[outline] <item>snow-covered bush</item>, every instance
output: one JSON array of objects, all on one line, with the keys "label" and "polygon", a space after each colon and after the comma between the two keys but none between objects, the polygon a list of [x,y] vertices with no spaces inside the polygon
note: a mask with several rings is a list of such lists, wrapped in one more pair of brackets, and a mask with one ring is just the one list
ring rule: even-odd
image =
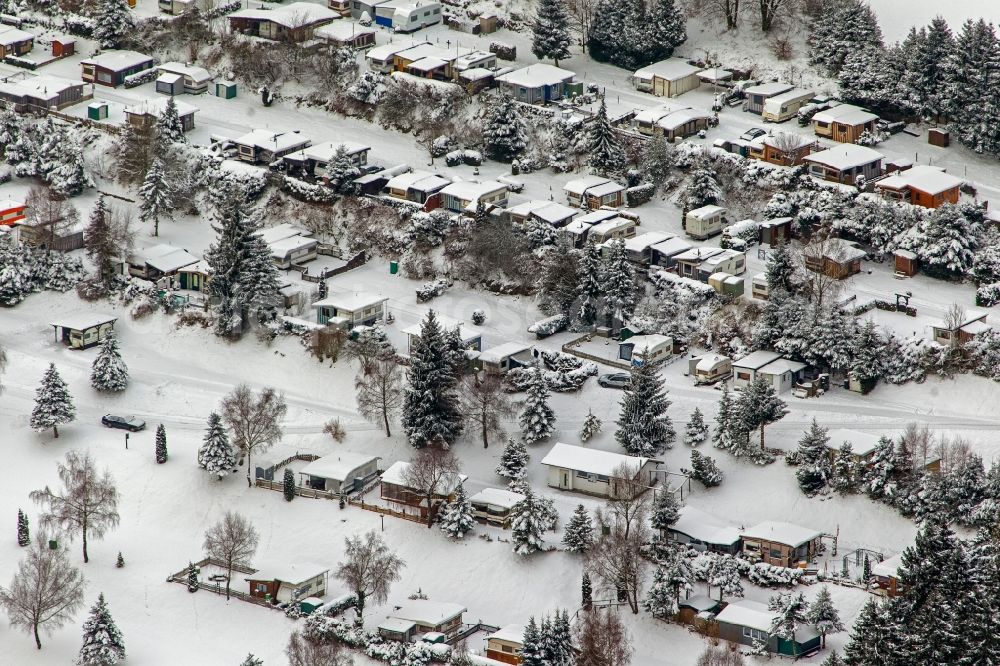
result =
[{"label": "snow-covered bush", "polygon": [[330,203],[336,199],[336,193],[330,188],[320,184],[312,184],[290,176],[284,175],[282,182],[282,189],[290,194],[297,199],[311,203]]},{"label": "snow-covered bush", "polygon": [[416,295],[418,302],[426,302],[440,295],[452,285],[448,280],[441,278],[424,284],[417,290]]},{"label": "snow-covered bush", "polygon": [[568,317],[562,314],[558,314],[536,322],[528,327],[528,332],[533,333],[540,339],[567,329],[570,322]]},{"label": "snow-covered bush", "polygon": [[774,587],[778,586],[791,587],[797,584],[800,580],[802,576],[802,570],[793,568],[783,567],[773,565],[762,562],[758,562],[750,566],[746,574],[751,583],[765,587]]},{"label": "snow-covered bush", "polygon": [[499,60],[503,60],[512,61],[516,59],[516,47],[507,43],[498,41],[494,41],[490,43],[489,52],[495,54]]},{"label": "snow-covered bush", "polygon": [[155,81],[160,73],[158,69],[153,68],[127,76],[123,79],[123,86],[126,88],[131,88]]},{"label": "snow-covered bush", "polygon": [[651,183],[642,183],[626,190],[627,206],[634,207],[639,206],[650,201],[655,194],[656,190],[656,186]]}]

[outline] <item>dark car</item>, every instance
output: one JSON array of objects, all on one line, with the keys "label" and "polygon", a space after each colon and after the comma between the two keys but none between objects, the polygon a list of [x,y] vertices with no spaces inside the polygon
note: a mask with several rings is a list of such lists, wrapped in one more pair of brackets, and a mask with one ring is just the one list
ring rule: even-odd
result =
[{"label": "dark car", "polygon": [[760,128],[751,128],[742,134],[739,138],[745,141],[751,141],[768,133],[765,130]]},{"label": "dark car", "polygon": [[616,373],[611,373],[599,375],[598,382],[600,386],[608,388],[628,388],[631,381],[631,377],[629,373],[621,372]]},{"label": "dark car", "polygon": [[104,426],[111,428],[129,430],[127,431],[135,432],[143,430],[146,424],[143,420],[133,416],[121,416],[108,414],[102,417],[101,421]]}]

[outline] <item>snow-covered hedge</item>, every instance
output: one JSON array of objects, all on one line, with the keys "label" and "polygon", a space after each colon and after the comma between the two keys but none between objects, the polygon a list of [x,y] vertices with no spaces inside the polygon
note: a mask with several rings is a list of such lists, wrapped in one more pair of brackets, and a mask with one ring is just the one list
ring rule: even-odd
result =
[{"label": "snow-covered hedge", "polygon": [[567,329],[570,323],[569,318],[562,314],[558,314],[536,322],[528,327],[527,331],[535,334],[539,338],[543,338],[549,336]]},{"label": "snow-covered hedge", "polygon": [[[542,352],[542,361],[544,368],[542,375],[549,389],[556,392],[569,392],[578,390],[589,376],[595,376],[598,372],[597,364],[560,352]],[[521,367],[510,370],[505,377],[506,383],[506,389],[510,392],[518,392],[527,390],[534,372],[533,368]]]},{"label": "snow-covered hedge", "polygon": [[[791,587],[798,583],[802,576],[802,570],[772,565],[762,562],[758,562],[748,567],[746,572],[740,571],[746,574],[751,583],[765,587],[771,587],[780,586]],[[743,559],[738,561],[745,562]]]},{"label": "snow-covered hedge", "polygon": [[323,185],[309,183],[287,175],[283,177],[282,189],[290,194],[297,199],[311,203],[331,203],[336,199],[336,195],[333,190]]},{"label": "snow-covered hedge", "polygon": [[498,59],[503,60],[512,61],[516,59],[516,47],[506,43],[498,41],[492,41],[489,47],[489,51],[497,56]]},{"label": "snow-covered hedge", "polygon": [[639,206],[651,200],[656,191],[656,186],[651,183],[642,183],[626,190],[627,206],[634,207]]},{"label": "snow-covered hedge", "polygon": [[125,77],[123,81],[123,86],[126,88],[133,88],[156,80],[159,74],[159,70],[153,68],[134,74]]},{"label": "snow-covered hedge", "polygon": [[440,278],[424,284],[417,290],[416,295],[418,302],[426,302],[440,295],[452,285],[447,279]]},{"label": "snow-covered hedge", "polygon": [[63,253],[32,249],[24,245],[14,246],[7,240],[0,238],[0,305],[11,306],[18,304],[31,293],[49,290],[64,292],[69,291],[85,278],[86,272],[79,258],[69,256]]}]

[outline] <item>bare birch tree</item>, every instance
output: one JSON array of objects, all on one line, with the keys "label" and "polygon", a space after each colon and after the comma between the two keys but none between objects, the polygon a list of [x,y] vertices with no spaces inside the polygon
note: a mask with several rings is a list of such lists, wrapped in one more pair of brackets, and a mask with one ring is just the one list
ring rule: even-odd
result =
[{"label": "bare birch tree", "polygon": [[6,610],[11,625],[33,635],[38,649],[42,648],[39,631],[42,627],[49,633],[72,620],[75,614],[83,605],[83,593],[85,582],[81,572],[70,564],[65,549],[49,549],[48,535],[41,533],[36,538],[21,561],[9,587],[0,589],[0,605]]},{"label": "bare birch tree", "polygon": [[270,387],[263,388],[259,395],[255,395],[251,387],[245,384],[239,384],[233,391],[223,398],[220,411],[227,425],[233,432],[233,444],[240,450],[241,458],[246,456],[248,486],[252,486],[251,467],[251,454],[256,453],[263,453],[280,440],[282,436],[281,420],[288,413],[283,394]]},{"label": "bare birch tree", "polygon": [[26,208],[25,226],[30,227],[32,231],[29,237],[26,233],[27,243],[36,246],[52,249],[57,238],[79,221],[79,215],[76,208],[63,196],[59,194],[48,185],[34,185],[29,191],[25,200]]},{"label": "bare birch tree", "polygon": [[361,536],[356,535],[345,539],[345,556],[334,575],[346,585],[356,597],[356,607],[359,621],[362,617],[369,598],[376,603],[384,603],[387,599],[392,584],[402,578],[400,573],[406,564],[388,546],[379,534],[372,530]]},{"label": "bare birch tree", "polygon": [[63,485],[62,492],[57,494],[48,487],[30,493],[31,500],[48,508],[40,517],[40,524],[44,527],[62,531],[72,540],[78,533],[81,537],[84,562],[89,562],[88,541],[92,538],[100,539],[110,530],[118,526],[120,518],[117,510],[119,495],[110,472],[106,470],[99,475],[94,461],[88,452],[71,451],[66,454],[66,463],[58,463],[58,473]]},{"label": "bare birch tree", "polygon": [[206,532],[203,547],[206,554],[211,558],[221,561],[223,566],[227,570],[226,589],[227,601],[230,597],[231,579],[234,568],[238,566],[247,566],[256,552],[259,540],[258,533],[248,519],[236,512],[227,512],[222,519]]},{"label": "bare birch tree", "polygon": [[590,610],[581,614],[575,629],[575,642],[578,650],[575,661],[575,666],[626,666],[630,663],[633,650],[628,632],[614,608]]},{"label": "bare birch tree", "polygon": [[588,39],[597,11],[599,0],[568,0],[568,7],[571,26],[577,34],[584,53],[586,53]]},{"label": "bare birch tree", "polygon": [[383,421],[386,435],[390,438],[390,416],[397,412],[402,405],[403,399],[402,373],[396,362],[390,358],[382,358],[369,362],[367,371],[363,371],[355,378],[356,398],[359,411],[362,416],[372,422]]},{"label": "bare birch tree", "polygon": [[460,464],[453,452],[430,446],[418,450],[403,474],[403,482],[427,503],[427,527],[431,529],[435,513],[433,504],[435,496],[449,493],[458,483]]},{"label": "bare birch tree", "polygon": [[643,522],[648,514],[650,498],[647,485],[639,477],[637,466],[622,462],[613,469],[609,483],[609,493],[607,501],[608,512],[622,528],[624,538],[628,538],[634,526]]},{"label": "bare birch tree", "polygon": [[623,595],[633,613],[639,614],[639,598],[647,562],[640,554],[641,547],[648,541],[649,530],[643,520],[633,526],[627,534],[623,522],[605,528],[604,532],[587,553],[586,558],[587,569],[595,574],[606,589]]},{"label": "bare birch tree", "polygon": [[500,376],[493,374],[484,374],[483,376],[469,375],[465,381],[465,390],[460,397],[464,414],[473,426],[470,430],[479,430],[484,448],[488,448],[489,435],[504,436],[503,420],[511,418],[515,413],[515,409],[503,388]]}]

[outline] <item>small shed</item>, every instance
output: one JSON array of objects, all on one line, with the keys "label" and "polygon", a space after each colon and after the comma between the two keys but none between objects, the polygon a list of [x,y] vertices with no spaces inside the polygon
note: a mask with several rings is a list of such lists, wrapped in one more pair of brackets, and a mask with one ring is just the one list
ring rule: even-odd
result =
[{"label": "small shed", "polygon": [[678,611],[677,618],[680,623],[692,625],[697,624],[696,620],[705,613],[716,614],[723,608],[722,602],[705,595],[696,595],[685,599],[681,599],[678,603]]},{"label": "small shed", "polygon": [[770,633],[772,623],[776,616],[775,612],[769,610],[767,605],[749,600],[740,600],[728,604],[716,617],[719,629],[719,638],[739,644],[751,646],[758,641],[765,643],[769,652],[799,658],[820,651],[820,635],[813,627],[802,625],[795,631],[793,640],[786,640]]},{"label": "small shed", "polygon": [[215,96],[227,99],[234,99],[237,95],[237,85],[235,81],[220,81],[215,83]]},{"label": "small shed", "polygon": [[928,144],[940,147],[949,147],[950,143],[950,133],[948,130],[940,128],[932,128],[928,130]]},{"label": "small shed", "polygon": [[303,562],[291,565],[282,562],[263,566],[258,570],[244,578],[249,584],[250,596],[274,602],[287,603],[311,597],[323,597],[326,593],[329,575],[329,569],[320,565]]},{"label": "small shed", "polygon": [[764,350],[757,350],[738,360],[733,362],[734,374],[734,386],[738,387],[747,385],[755,379],[759,370],[768,364],[781,358],[781,355],[776,352]]},{"label": "small shed", "polygon": [[109,106],[107,102],[91,102],[87,108],[87,115],[88,119],[96,121],[107,119]]},{"label": "small shed", "polygon": [[473,517],[480,522],[496,525],[505,528],[509,527],[511,510],[517,504],[525,499],[524,495],[513,491],[495,488],[486,488],[469,497],[473,510]]},{"label": "small shed", "polygon": [[700,552],[708,552],[734,555],[739,552],[740,540],[740,534],[738,529],[721,521],[714,516],[692,506],[681,507],[678,520],[666,530],[669,537],[674,541]]},{"label": "small shed", "polygon": [[54,57],[59,58],[75,55],[75,39],[69,37],[61,36],[52,39],[51,46],[51,52]]},{"label": "small shed", "polygon": [[744,295],[744,282],[743,278],[722,271],[710,274],[708,280],[708,284],[718,293],[722,295],[737,297]]},{"label": "small shed", "polygon": [[502,627],[494,633],[486,636],[486,657],[498,661],[516,666],[522,662],[521,652],[523,645],[525,626],[520,624],[510,624]]},{"label": "small shed", "polygon": [[918,271],[918,257],[913,251],[899,249],[893,252],[895,275],[901,277],[913,277]]},{"label": "small shed", "polygon": [[792,234],[791,227],[793,218],[789,217],[782,217],[760,222],[758,227],[759,231],[759,241],[761,245],[767,245],[773,248],[790,240]]},{"label": "small shed", "polygon": [[478,358],[481,368],[488,373],[503,374],[514,368],[532,365],[536,362],[533,346],[527,343],[509,342],[482,351]]},{"label": "small shed", "polygon": [[887,596],[891,598],[898,596],[902,591],[898,581],[898,570],[902,563],[902,555],[897,555],[883,560],[877,563],[871,563],[872,582]]},{"label": "small shed", "polygon": [[379,624],[377,627],[378,634],[387,640],[405,643],[410,641],[413,637],[416,631],[416,622],[399,618],[389,617]]},{"label": "small shed", "polygon": [[812,559],[819,550],[822,536],[821,532],[789,523],[777,521],[766,521],[745,529],[741,533],[742,551],[744,556],[754,561],[762,561],[773,565],[785,567],[798,567]]},{"label": "small shed", "polygon": [[155,82],[155,88],[156,92],[172,96],[184,93],[184,77],[180,74],[169,72],[165,72],[158,77]]},{"label": "small shed", "polygon": [[117,320],[116,316],[101,313],[82,312],[65,316],[50,325],[54,328],[55,340],[66,344],[73,349],[85,349],[100,344],[113,331],[114,325]]}]

